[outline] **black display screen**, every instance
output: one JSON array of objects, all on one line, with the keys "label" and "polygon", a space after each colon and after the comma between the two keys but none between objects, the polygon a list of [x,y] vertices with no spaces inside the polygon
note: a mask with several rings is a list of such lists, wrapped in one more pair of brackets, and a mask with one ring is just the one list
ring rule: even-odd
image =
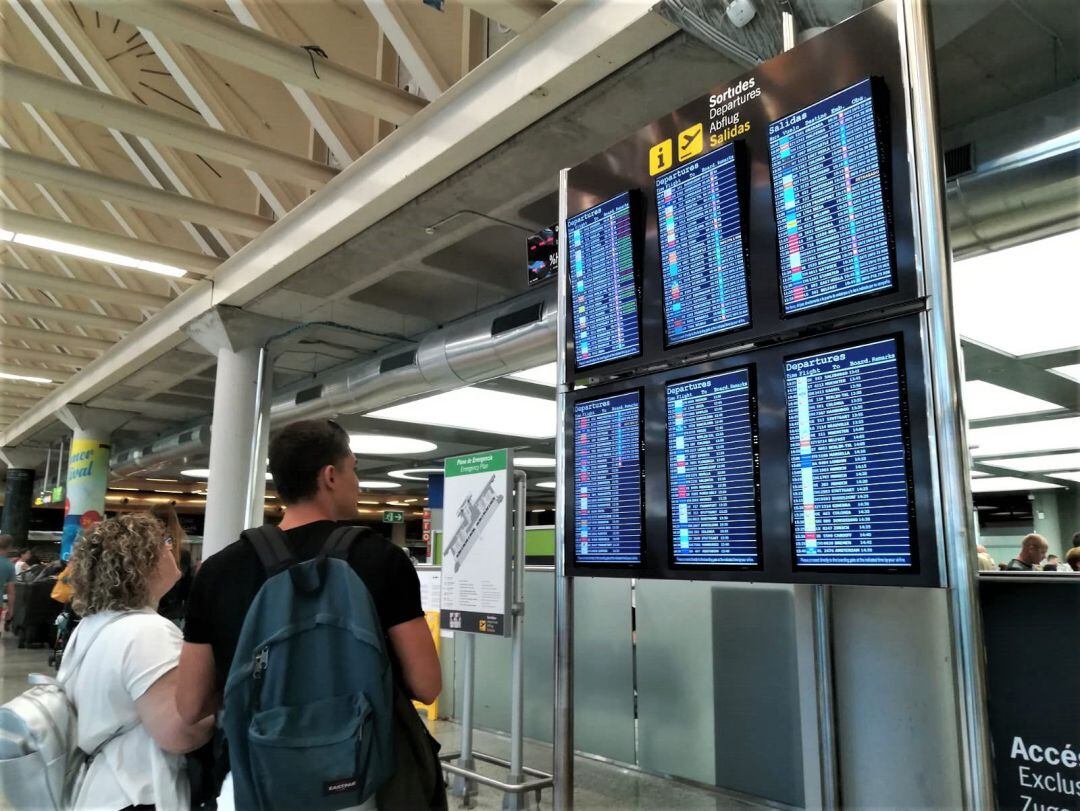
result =
[{"label": "black display screen", "polygon": [[826,99],[768,125],[773,195],[778,236],[783,314],[792,315],[856,297],[887,291],[896,287],[890,216],[883,174],[886,163],[875,96],[884,92],[870,77]]},{"label": "black display screen", "polygon": [[791,480],[792,519],[796,567],[865,568],[914,568],[915,534],[904,366],[897,338],[889,338],[786,360],[785,376]]},{"label": "black display screen", "polygon": [[636,390],[607,397],[577,402],[574,406],[574,469],[573,492],[575,521],[574,532],[575,560],[579,563],[594,563],[636,565],[642,561],[643,516],[642,441],[642,400],[640,391]]},{"label": "black display screen", "polygon": [[670,384],[666,387],[668,479],[672,556],[675,565],[756,567],[760,564],[756,432],[750,369],[741,369]]},{"label": "black display screen", "polygon": [[641,345],[638,278],[630,194],[623,193],[599,205],[567,219],[570,284],[569,302],[571,304],[576,366],[580,370],[641,354]]},{"label": "black display screen", "polygon": [[744,219],[735,144],[728,144],[663,175],[656,179],[660,253],[664,296],[665,333],[668,345],[676,345],[748,326],[750,322]]}]

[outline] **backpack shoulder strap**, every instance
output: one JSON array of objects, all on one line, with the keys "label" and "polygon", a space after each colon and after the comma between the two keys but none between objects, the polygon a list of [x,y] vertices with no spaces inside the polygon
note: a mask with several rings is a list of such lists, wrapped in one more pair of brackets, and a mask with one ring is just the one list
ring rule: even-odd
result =
[{"label": "backpack shoulder strap", "polygon": [[265,525],[260,527],[247,529],[242,534],[254,548],[266,572],[268,579],[291,566],[296,562],[296,558],[289,549],[284,532],[274,525]]},{"label": "backpack shoulder strap", "polygon": [[366,535],[369,531],[366,527],[350,526],[343,526],[335,528],[325,542],[321,554],[327,557],[332,557],[347,560],[351,549],[354,544],[361,536]]}]

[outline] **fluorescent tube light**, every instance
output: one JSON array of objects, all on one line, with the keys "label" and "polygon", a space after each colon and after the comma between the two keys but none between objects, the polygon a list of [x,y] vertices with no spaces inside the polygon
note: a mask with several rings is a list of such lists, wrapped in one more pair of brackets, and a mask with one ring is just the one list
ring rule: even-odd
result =
[{"label": "fluorescent tube light", "polygon": [[546,386],[553,388],[557,387],[557,364],[554,362],[546,364],[517,372],[511,373],[507,377]]},{"label": "fluorescent tube light", "polygon": [[436,449],[437,445],[432,442],[406,437],[364,433],[350,434],[350,448],[355,454],[382,455],[416,454],[429,452]]},{"label": "fluorescent tube light", "polygon": [[552,469],[556,467],[556,459],[547,457],[537,457],[523,456],[514,458],[514,463],[515,467],[527,468]]},{"label": "fluorescent tube light", "polygon": [[546,489],[555,490],[557,485],[555,481],[546,481],[542,482],[538,482],[535,486],[542,489]]},{"label": "fluorescent tube light", "polygon": [[[990,459],[980,460],[988,465],[1023,472],[1043,472],[1057,470],[1067,470],[1080,467],[1080,451],[1071,453],[1053,454],[1005,459]],[[1080,436],[1076,441],[1080,444]]]},{"label": "fluorescent tube light", "polygon": [[972,449],[972,455],[980,459],[1017,453],[1047,452],[1057,450],[1071,450],[1080,445],[1080,417],[1070,417],[1010,425],[973,429],[968,432],[968,442]]},{"label": "fluorescent tube light", "polygon": [[966,381],[963,386],[963,399],[965,414],[969,420],[983,419],[1026,414],[1057,409],[1055,404],[985,381]]},{"label": "fluorescent tube light", "polygon": [[0,372],[0,378],[4,379],[36,383],[45,384],[51,384],[55,381],[49,378],[27,375],[16,374],[4,372]]},{"label": "fluorescent tube light", "polygon": [[10,231],[2,229],[0,229],[0,241],[9,242],[16,236],[15,232]]},{"label": "fluorescent tube light", "polygon": [[555,401],[481,388],[467,387],[407,403],[377,410],[366,415],[372,418],[477,431],[486,433],[542,439],[555,437],[557,420]]},{"label": "fluorescent tube light", "polygon": [[85,246],[28,234],[16,233],[11,241],[30,247],[69,255],[81,258],[177,278],[185,276],[187,272],[180,268]]},{"label": "fluorescent tube light", "polygon": [[971,489],[973,493],[1005,492],[1060,489],[1064,486],[1016,477],[989,477],[975,480],[971,482]]},{"label": "fluorescent tube light", "polygon": [[397,470],[391,471],[387,474],[390,478],[413,481],[426,481],[430,474],[440,473],[444,473],[444,468],[426,467],[417,468]]},{"label": "fluorescent tube light", "polygon": [[[181,475],[186,477],[205,480],[208,480],[210,472],[208,468],[203,468],[201,469],[187,469],[181,471]],[[266,471],[265,476],[266,481],[272,481],[272,474]]]},{"label": "fluorescent tube light", "polygon": [[[954,298],[956,305],[958,329],[962,336],[1015,355],[1020,355],[1071,348],[1080,345],[1080,332],[1077,328],[1076,303],[1080,298],[1080,276],[1075,269],[1075,259],[1080,253],[1080,229],[957,262],[954,271]],[[1026,314],[1038,313],[1037,324]]]},{"label": "fluorescent tube light", "polygon": [[397,482],[370,480],[359,481],[360,488],[373,490],[378,489],[392,489],[399,488],[403,485]]}]

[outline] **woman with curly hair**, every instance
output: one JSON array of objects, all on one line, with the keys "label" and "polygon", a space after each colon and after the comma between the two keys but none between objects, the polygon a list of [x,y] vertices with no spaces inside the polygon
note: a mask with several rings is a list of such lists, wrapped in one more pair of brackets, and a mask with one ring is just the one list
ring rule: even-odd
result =
[{"label": "woman with curly hair", "polygon": [[92,756],[72,807],[105,811],[141,808],[176,809],[189,808],[189,792],[182,754],[201,746],[213,732],[212,716],[190,725],[181,719],[175,708],[176,672],[182,638],[176,626],[155,612],[157,603],[179,578],[176,560],[159,522],[148,514],[127,514],[98,523],[75,548],[70,560],[73,609],[84,617],[68,645],[58,677],[77,710],[77,746]]}]

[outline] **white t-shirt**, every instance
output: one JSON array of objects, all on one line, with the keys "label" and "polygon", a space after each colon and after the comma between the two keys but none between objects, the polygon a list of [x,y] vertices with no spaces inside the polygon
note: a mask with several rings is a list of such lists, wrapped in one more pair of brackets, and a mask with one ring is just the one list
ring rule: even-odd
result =
[{"label": "white t-shirt", "polygon": [[[77,745],[89,754],[120,729],[128,730],[109,741],[93,759],[74,804],[74,808],[113,811],[132,805],[153,804],[160,811],[189,808],[189,791],[184,758],[161,750],[138,719],[135,701],[162,676],[178,665],[182,641],[181,633],[174,624],[150,609],[130,612],[103,627],[117,612],[102,612],[83,618],[69,644],[58,675],[76,708],[78,716]],[[80,644],[90,645],[80,663]],[[74,673],[68,676],[68,669],[74,665]]]}]

